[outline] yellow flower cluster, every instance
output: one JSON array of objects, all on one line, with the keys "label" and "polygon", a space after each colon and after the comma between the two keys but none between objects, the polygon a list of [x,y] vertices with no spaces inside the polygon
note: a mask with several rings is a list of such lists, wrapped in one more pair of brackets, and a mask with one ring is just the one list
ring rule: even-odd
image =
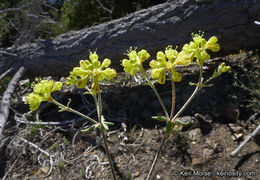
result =
[{"label": "yellow flower cluster", "polygon": [[95,51],[94,53],[90,52],[89,60],[81,60],[80,63],[80,67],[75,67],[68,78],[65,84],[68,85],[75,85],[79,88],[84,88],[89,78],[93,80],[92,84],[91,89],[94,94],[98,93],[100,90],[99,84],[98,83],[99,81],[103,81],[105,79],[110,80],[115,77],[116,77],[116,70],[110,68],[106,68],[111,64],[110,60],[106,58],[101,64],[99,60],[98,61],[98,56]]},{"label": "yellow flower cluster", "polygon": [[124,71],[128,73],[132,76],[136,76],[135,75],[137,71],[141,71],[143,67],[142,64],[142,63],[150,57],[150,55],[146,50],[142,50],[137,53],[134,49],[133,51],[131,47],[128,53],[129,61],[128,59],[124,59],[122,62],[123,68],[124,66]]},{"label": "yellow flower cluster", "polygon": [[196,34],[194,35],[193,36],[193,42],[192,40],[189,44],[185,44],[182,51],[186,54],[189,54],[194,53],[194,58],[196,58],[196,61],[198,65],[202,66],[204,62],[205,61],[210,59],[210,56],[207,50],[211,50],[213,52],[218,52],[220,49],[220,45],[218,44],[218,40],[216,36],[211,37],[208,41],[202,37],[204,36],[202,35]]},{"label": "yellow flower cluster", "polygon": [[[177,82],[181,81],[181,74],[176,71],[175,68],[178,65],[188,66],[192,62],[195,57],[198,65],[203,65],[204,61],[208,60],[210,57],[206,50],[210,50],[214,52],[218,52],[220,48],[217,37],[213,36],[207,42],[203,37],[203,35],[195,34],[192,41],[188,44],[184,45],[181,52],[179,52],[175,49],[170,46],[166,48],[165,52],[159,51],[157,54],[157,59],[151,61],[149,65],[152,69],[151,75],[153,79],[157,79],[160,84],[164,84],[166,79],[165,75],[167,70],[171,74],[171,78],[173,82]],[[122,62],[125,72],[126,72],[133,76],[135,75],[137,71],[141,71],[143,67],[142,66],[142,62],[143,62],[150,57],[149,53],[145,50],[141,50],[138,54],[135,50],[130,49],[128,53],[129,60],[125,59]]]},{"label": "yellow flower cluster", "polygon": [[33,90],[33,92],[29,94],[29,95],[25,97],[26,99],[26,100],[25,104],[29,104],[30,108],[30,110],[34,111],[35,110],[40,106],[41,102],[46,101],[50,101],[52,100],[51,93],[62,88],[62,83],[60,82],[55,82],[52,80],[46,81],[48,80],[43,80],[36,84],[32,84]]}]

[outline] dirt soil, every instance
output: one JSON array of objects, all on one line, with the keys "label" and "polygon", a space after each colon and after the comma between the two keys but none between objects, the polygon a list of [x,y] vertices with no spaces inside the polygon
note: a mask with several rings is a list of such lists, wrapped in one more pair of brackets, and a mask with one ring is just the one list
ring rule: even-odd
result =
[{"label": "dirt soil", "polygon": [[[231,152],[259,125],[260,113],[260,61],[257,52],[243,52],[225,57],[217,58],[208,63],[205,69],[205,76],[209,77],[217,65],[212,65],[223,61],[232,66],[232,72],[224,75],[214,82],[215,85],[200,92],[189,107],[180,118],[191,122],[189,126],[184,128],[180,133],[169,137],[156,166],[152,179],[162,179],[166,180],[177,179],[260,179],[260,134],[247,143],[236,156],[230,156]],[[56,106],[46,103],[42,104],[38,112],[30,112],[27,105],[23,104],[22,98],[30,92],[30,81],[25,79],[20,82],[13,97],[9,117],[0,146],[0,178],[5,179],[47,179],[51,180],[61,179],[65,180],[82,179],[112,179],[103,141],[99,132],[94,131],[87,133],[81,132],[89,123],[68,112],[58,112]],[[115,81],[103,83],[103,111],[105,119],[114,123],[107,133],[108,140],[118,179],[145,179],[148,173],[154,157],[161,143],[165,129],[165,124],[152,120],[151,116],[162,113],[160,106],[150,87],[145,85],[143,80],[138,76],[134,78],[121,73]],[[93,98],[89,95],[84,95],[79,91],[72,88],[64,88],[62,93],[54,93],[55,99],[65,104],[71,99],[71,107],[93,118],[97,118]],[[184,74],[182,83],[176,85],[176,111],[178,111],[195,88],[186,84],[190,81],[196,82],[198,69],[194,68],[184,68],[178,70]],[[168,109],[171,105],[171,85],[169,81],[163,86],[156,85]],[[39,125],[28,124],[32,122],[39,121],[46,124]],[[52,122],[57,122],[53,126]]]}]

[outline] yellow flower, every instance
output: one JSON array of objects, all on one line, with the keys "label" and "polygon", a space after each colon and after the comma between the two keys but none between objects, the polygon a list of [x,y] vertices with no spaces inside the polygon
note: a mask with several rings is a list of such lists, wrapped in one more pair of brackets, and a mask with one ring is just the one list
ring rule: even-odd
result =
[{"label": "yellow flower", "polygon": [[214,36],[212,37],[207,41],[203,37],[203,35],[196,34],[194,35],[193,36],[193,41],[188,44],[186,44],[184,45],[182,50],[184,53],[185,54],[193,54],[193,57],[197,59],[196,60],[197,64],[201,66],[206,60],[210,59],[210,55],[208,54],[207,50],[211,50],[212,52],[216,52],[220,50],[220,44],[219,46],[217,37]]},{"label": "yellow flower", "polygon": [[217,71],[216,69],[211,77],[212,79],[216,78],[216,77],[221,75],[222,73],[227,72],[231,70],[231,67],[230,66],[226,66],[226,64],[224,62],[222,63],[218,66]]},{"label": "yellow flower", "polygon": [[175,69],[176,65],[182,65],[186,66],[190,64],[192,60],[193,56],[184,54],[183,52],[179,53],[174,48],[173,50],[171,46],[168,46],[165,51],[165,53],[161,51],[160,50],[157,54],[157,60],[152,60],[149,65],[152,69],[151,77],[154,79],[157,79],[159,84],[164,84],[166,79],[165,73],[166,69],[171,75],[171,77],[172,81],[176,82],[180,82],[181,80],[181,74],[176,71]]},{"label": "yellow flower", "polygon": [[81,60],[79,64],[80,64],[80,67],[75,67],[71,73],[70,71],[70,76],[67,78],[66,85],[75,85],[79,88],[84,88],[86,85],[89,78],[93,79],[91,88],[94,94],[99,93],[100,89],[98,82],[100,81],[100,82],[104,80],[105,79],[110,80],[115,77],[116,77],[116,70],[110,68],[106,68],[111,64],[110,60],[106,58],[101,64],[99,60],[98,61],[98,56],[95,51],[94,53],[90,52],[89,59],[91,60]]},{"label": "yellow flower", "polygon": [[51,94],[53,92],[62,88],[62,83],[60,82],[55,82],[52,80],[46,81],[48,80],[43,80],[36,84],[33,83],[32,85],[33,89],[33,92],[29,94],[29,95],[25,97],[26,99],[26,100],[25,104],[29,104],[30,108],[30,110],[34,111],[35,110],[40,106],[41,102],[45,101],[49,101],[52,99]]},{"label": "yellow flower", "polygon": [[142,63],[150,57],[150,55],[146,50],[142,50],[137,53],[134,49],[133,51],[131,47],[127,55],[130,58],[128,59],[124,59],[122,62],[122,66],[124,67],[124,71],[132,76],[136,76],[135,75],[137,71],[141,71],[143,67],[142,64]]}]

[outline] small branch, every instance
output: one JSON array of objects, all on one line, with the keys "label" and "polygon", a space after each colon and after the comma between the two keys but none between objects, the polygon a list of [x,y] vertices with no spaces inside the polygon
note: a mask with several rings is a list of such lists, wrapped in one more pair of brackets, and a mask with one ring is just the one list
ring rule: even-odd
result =
[{"label": "small branch", "polygon": [[[25,115],[19,115],[23,117],[17,117],[19,116],[15,115],[15,120],[19,123],[34,125],[36,124],[43,125],[61,126],[68,124],[69,124],[73,123],[77,121],[82,121],[87,119],[85,118],[81,117],[83,118],[81,118],[69,120],[67,120],[59,122],[37,122],[25,120],[23,119],[26,119]],[[92,115],[95,111],[96,113],[96,109],[93,110],[89,113],[86,115],[88,116]]]},{"label": "small branch", "polygon": [[15,89],[15,88],[18,83],[20,79],[23,75],[25,71],[25,68],[23,67],[21,67],[15,74],[12,79],[9,83],[8,86],[3,95],[2,101],[0,105],[0,141],[2,138],[2,134],[4,130],[5,125],[8,118],[9,113],[9,109],[11,97]]},{"label": "small branch", "polygon": [[50,157],[51,155],[46,151],[42,149],[37,145],[21,137],[20,139],[31,146],[35,148],[44,154]]},{"label": "small branch", "polygon": [[112,14],[113,10],[113,7],[112,9],[112,10],[111,10],[107,8],[98,0],[95,1],[100,5],[101,8],[108,12],[110,13],[108,14]]},{"label": "small branch", "polygon": [[244,140],[233,152],[232,151],[230,155],[233,156],[235,156],[242,148],[242,147],[246,145],[250,139],[256,135],[257,135],[260,130],[260,125],[258,125],[258,127]]},{"label": "small branch", "polygon": [[89,117],[84,114],[80,113],[80,112],[73,109],[69,107],[67,107],[53,99],[51,100],[53,101],[48,101],[55,104],[59,107],[64,109],[65,110],[69,112],[71,112],[80,116],[90,121],[94,124],[98,123],[93,119]]},{"label": "small branch", "polygon": [[0,15],[6,14],[7,13],[11,13],[22,12],[22,9],[30,6],[28,5],[24,5],[18,8],[10,8],[2,10],[0,10]]},{"label": "small branch", "polygon": [[42,153],[46,155],[50,158],[50,166],[51,166],[47,174],[48,175],[46,175],[42,177],[36,177],[39,178],[45,178],[49,176],[52,171],[54,162],[52,158],[52,155],[51,155],[46,151],[42,149],[37,145],[31,142],[30,142],[27,140],[23,138],[20,138],[20,139],[29,145],[35,148]]},{"label": "small branch", "polygon": [[11,53],[4,51],[0,51],[0,54],[3,54],[12,56],[17,57],[19,55],[12,53]]},{"label": "small branch", "polygon": [[0,76],[0,80],[2,80],[9,72],[13,70],[13,67],[10,68]]}]

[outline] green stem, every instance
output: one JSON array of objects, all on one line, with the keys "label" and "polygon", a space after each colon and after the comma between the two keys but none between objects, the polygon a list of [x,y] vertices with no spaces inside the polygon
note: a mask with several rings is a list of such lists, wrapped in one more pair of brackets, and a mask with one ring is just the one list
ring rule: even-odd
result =
[{"label": "green stem", "polygon": [[97,122],[93,119],[75,110],[69,107],[65,106],[62,104],[56,101],[55,99],[51,98],[52,99],[48,101],[52,103],[53,103],[59,107],[60,107],[65,110],[69,112],[71,112],[84,118],[90,121],[94,124],[97,124]]},{"label": "green stem", "polygon": [[200,67],[200,72],[198,84],[195,89],[191,96],[190,97],[182,107],[176,114],[173,118],[173,121],[181,115],[181,114],[187,107],[191,102],[195,96],[199,91],[202,87],[201,85],[202,85],[203,80],[202,76],[203,74],[203,70],[201,65]]},{"label": "green stem", "polygon": [[112,160],[108,147],[107,138],[106,139],[106,134],[101,124],[102,123],[101,121],[102,109],[101,94],[102,93],[98,92],[98,102],[94,97],[95,101],[96,102],[97,102],[97,106],[98,116],[100,127],[99,128],[101,132],[102,137],[104,141],[105,147],[106,152],[108,157],[109,163],[111,170],[112,175],[114,180],[116,180],[116,176]]},{"label": "green stem", "polygon": [[141,72],[144,76],[145,78],[148,82],[148,83],[155,93],[160,103],[161,107],[162,107],[166,117],[168,118],[166,119],[170,119],[169,116],[169,115],[165,106],[162,99],[161,98],[157,90],[154,85],[151,81],[147,74],[146,73],[144,69],[142,69]]},{"label": "green stem", "polygon": [[170,120],[172,120],[174,114],[175,106],[175,101],[176,103],[175,98],[176,94],[175,93],[175,83],[176,82],[172,81],[172,106],[171,111]]},{"label": "green stem", "polygon": [[[173,118],[169,120],[171,120],[174,121],[187,107],[193,99],[198,92],[202,87],[203,77],[202,79],[203,71],[202,66],[200,66],[200,72],[198,86],[197,84],[196,88],[190,97],[183,106]],[[153,161],[153,163],[151,167],[147,177],[146,180],[149,180],[151,176],[156,164],[161,152],[163,147],[165,144],[168,137],[168,133],[167,135],[165,131],[165,133],[164,136],[158,151]],[[174,91],[172,89],[172,92],[174,92],[174,97],[175,95],[175,88],[172,84]],[[171,117],[173,113],[173,110],[172,109]],[[175,97],[173,102],[175,103]],[[171,106],[174,107],[173,105]],[[175,108],[171,108],[173,109],[174,109]]]},{"label": "green stem", "polygon": [[146,180],[149,180],[152,174],[158,159],[161,153],[162,149],[166,142],[167,138],[167,134],[165,132],[163,139],[161,143],[158,151],[153,161],[152,165],[148,174]]}]

